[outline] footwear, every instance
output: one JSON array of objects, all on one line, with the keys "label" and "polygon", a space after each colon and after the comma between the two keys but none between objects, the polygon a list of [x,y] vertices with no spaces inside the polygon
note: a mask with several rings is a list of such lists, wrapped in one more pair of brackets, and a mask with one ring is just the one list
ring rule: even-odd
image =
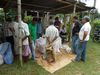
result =
[{"label": "footwear", "polygon": [[83,60],[82,58],[81,61],[85,62],[84,58]]},{"label": "footwear", "polygon": [[71,61],[73,62],[80,62],[80,60],[75,59],[73,60]]}]

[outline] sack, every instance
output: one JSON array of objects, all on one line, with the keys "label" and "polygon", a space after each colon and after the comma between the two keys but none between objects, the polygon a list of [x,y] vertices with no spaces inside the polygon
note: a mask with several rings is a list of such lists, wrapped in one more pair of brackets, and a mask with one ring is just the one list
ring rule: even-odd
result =
[{"label": "sack", "polygon": [[5,53],[4,54],[4,62],[7,64],[12,64],[13,62],[13,55],[12,51],[11,46],[12,45],[8,44],[8,47]]},{"label": "sack", "polygon": [[64,49],[67,53],[71,53],[72,52],[70,47],[68,45],[64,44],[63,43],[62,49]]},{"label": "sack", "polygon": [[12,64],[13,60],[13,56],[11,46],[11,44],[7,42],[0,44],[0,55],[1,53],[0,59],[1,65],[4,59],[4,61],[7,65],[8,64]]},{"label": "sack", "polygon": [[3,57],[0,53],[0,64],[1,66],[4,62]]},{"label": "sack", "polygon": [[45,38],[40,37],[40,38],[36,40],[36,44],[38,47],[41,53],[44,53],[45,52],[46,40]]}]

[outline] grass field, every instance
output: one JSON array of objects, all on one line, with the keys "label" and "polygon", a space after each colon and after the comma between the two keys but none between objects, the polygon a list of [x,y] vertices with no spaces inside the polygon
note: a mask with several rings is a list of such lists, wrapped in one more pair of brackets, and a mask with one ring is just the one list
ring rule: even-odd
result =
[{"label": "grass field", "polygon": [[19,64],[17,60],[14,64],[10,65],[4,65],[0,66],[0,75],[100,75],[100,43],[94,43],[91,41],[88,42],[87,55],[87,61],[85,63],[81,62],[73,62],[63,68],[59,70],[53,74],[51,74],[43,69],[42,67],[38,65],[33,61],[32,60],[27,63],[22,66],[24,67],[21,67],[17,64]]}]

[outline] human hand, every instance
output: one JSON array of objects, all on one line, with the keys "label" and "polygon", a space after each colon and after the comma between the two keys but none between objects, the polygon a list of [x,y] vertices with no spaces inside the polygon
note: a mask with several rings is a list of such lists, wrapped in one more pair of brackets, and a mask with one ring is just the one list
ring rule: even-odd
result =
[{"label": "human hand", "polygon": [[81,43],[85,41],[84,40],[80,40]]}]

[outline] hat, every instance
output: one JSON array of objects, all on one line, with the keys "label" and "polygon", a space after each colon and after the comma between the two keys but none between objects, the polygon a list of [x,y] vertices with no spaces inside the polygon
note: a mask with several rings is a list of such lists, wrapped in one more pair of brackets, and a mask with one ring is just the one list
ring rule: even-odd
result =
[{"label": "hat", "polygon": [[90,21],[90,17],[89,16],[84,16],[83,19],[87,20],[85,21]]}]

